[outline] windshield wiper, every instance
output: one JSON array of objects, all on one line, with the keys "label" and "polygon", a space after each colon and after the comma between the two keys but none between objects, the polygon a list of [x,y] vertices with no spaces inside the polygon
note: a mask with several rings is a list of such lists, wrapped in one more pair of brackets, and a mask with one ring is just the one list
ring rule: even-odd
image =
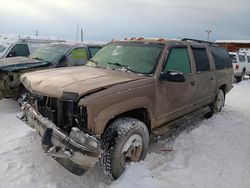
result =
[{"label": "windshield wiper", "polygon": [[38,57],[32,57],[33,59],[40,60],[44,60]]},{"label": "windshield wiper", "polygon": [[124,68],[129,71],[133,72],[129,66],[127,65],[122,64],[118,63],[116,63],[108,62],[108,64],[117,66],[123,68]]},{"label": "windshield wiper", "polygon": [[38,57],[31,57],[34,59],[43,61],[47,63],[53,64],[54,63],[50,62]]}]

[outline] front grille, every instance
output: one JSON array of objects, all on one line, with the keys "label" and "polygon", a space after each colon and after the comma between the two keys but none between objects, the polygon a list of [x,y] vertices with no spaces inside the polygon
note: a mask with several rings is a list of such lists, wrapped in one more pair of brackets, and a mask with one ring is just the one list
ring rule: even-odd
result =
[{"label": "front grille", "polygon": [[37,109],[43,116],[48,118],[50,120],[57,126],[65,131],[69,133],[70,132],[72,127],[77,127],[81,130],[83,131],[87,131],[87,115],[86,108],[84,107],[79,107],[76,102],[66,101],[65,101],[55,98],[43,96],[43,97],[39,96],[35,98],[35,105]]}]

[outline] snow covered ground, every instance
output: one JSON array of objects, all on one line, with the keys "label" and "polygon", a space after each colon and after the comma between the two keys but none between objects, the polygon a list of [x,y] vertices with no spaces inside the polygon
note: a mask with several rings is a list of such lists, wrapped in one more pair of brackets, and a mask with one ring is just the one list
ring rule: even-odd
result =
[{"label": "snow covered ground", "polygon": [[[11,187],[62,188],[75,187],[73,188],[98,187],[102,188],[109,187],[115,188],[120,187],[137,187],[150,188],[154,187],[175,188],[237,188],[250,188],[250,80],[246,80],[236,85],[226,98],[226,105],[221,113],[207,120],[202,120],[194,129],[182,132],[175,140],[171,142],[163,140],[151,145],[151,151],[145,160],[139,163],[134,163],[129,166],[124,174],[117,181],[109,182],[100,169],[96,167],[90,170],[84,175],[79,177],[71,174],[52,159],[42,152],[40,145],[40,139],[34,131],[18,120],[15,116],[20,113],[18,106],[14,101],[5,99],[0,101],[0,188]],[[168,148],[168,151],[161,151],[161,148]]]}]

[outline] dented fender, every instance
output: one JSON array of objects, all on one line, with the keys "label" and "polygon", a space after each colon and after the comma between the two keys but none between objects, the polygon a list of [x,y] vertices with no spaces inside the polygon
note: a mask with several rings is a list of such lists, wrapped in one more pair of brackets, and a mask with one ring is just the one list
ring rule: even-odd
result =
[{"label": "dented fender", "polygon": [[[150,121],[151,119],[151,124],[154,124],[154,116],[152,111],[150,110],[154,108],[151,100],[145,97],[137,97],[135,98],[126,100],[116,104],[109,106],[99,113],[99,115],[95,118],[94,125],[94,131],[98,134],[102,134],[108,122],[120,114],[124,113],[128,111],[137,109],[141,108],[145,108],[146,109],[149,116]],[[150,125],[149,125],[150,127],[152,126]]]}]

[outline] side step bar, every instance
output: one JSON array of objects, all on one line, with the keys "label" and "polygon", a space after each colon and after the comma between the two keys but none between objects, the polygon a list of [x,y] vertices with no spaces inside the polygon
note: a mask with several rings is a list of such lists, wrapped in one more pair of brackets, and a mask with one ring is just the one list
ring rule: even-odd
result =
[{"label": "side step bar", "polygon": [[168,137],[178,129],[184,129],[188,126],[194,124],[203,116],[207,113],[210,112],[210,108],[208,107],[204,107],[200,109],[184,116],[168,123],[152,131],[152,136],[154,140],[156,140],[166,138]]}]

